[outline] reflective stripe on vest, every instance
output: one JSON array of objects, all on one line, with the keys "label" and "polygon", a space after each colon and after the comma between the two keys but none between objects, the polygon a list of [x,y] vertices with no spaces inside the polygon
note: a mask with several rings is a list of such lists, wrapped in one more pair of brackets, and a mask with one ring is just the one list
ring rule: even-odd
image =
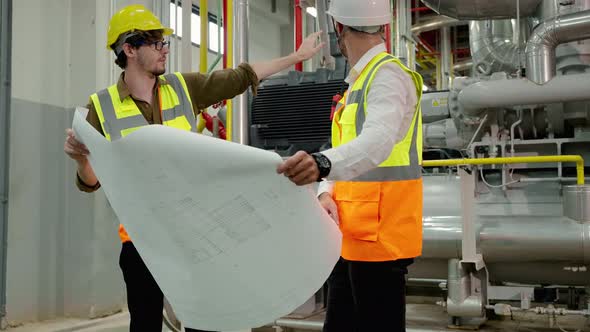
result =
[{"label": "reflective stripe on vest", "polygon": [[[348,97],[343,97],[346,105],[334,118],[332,126],[332,146],[336,147],[352,140],[361,134],[366,117],[366,110],[367,106],[366,99],[370,85],[378,69],[386,63],[392,62],[398,65],[411,76],[416,86],[417,103],[413,119],[403,140],[397,143],[389,157],[376,168],[352,180],[353,181],[390,181],[416,179],[421,177],[421,155],[418,151],[422,151],[422,126],[420,104],[422,80],[421,76],[405,67],[394,57],[386,53],[381,53],[370,62],[354,84]],[[355,122],[352,127],[350,121]]]},{"label": "reflective stripe on vest", "polygon": [[376,168],[350,181],[337,181],[334,185],[333,197],[337,205],[343,239],[341,256],[346,259],[356,261],[385,261],[416,257],[422,253],[422,189],[421,168],[422,132],[420,104],[422,81],[420,75],[403,66],[397,59],[386,53],[381,53],[373,58],[361,73],[351,88],[348,96],[343,98],[345,106],[335,112],[332,124],[332,143],[333,147],[348,143],[361,134],[366,117],[368,91],[378,69],[386,63],[393,63],[401,67],[412,79],[416,88],[417,99],[411,124],[401,141],[396,143],[387,159]]},{"label": "reflective stripe on vest", "polygon": [[[118,91],[117,85],[113,85],[92,95],[91,97],[102,127],[104,133],[107,140],[111,141],[119,139],[142,127],[149,124],[133,100],[130,96],[121,101]],[[168,126],[197,133],[196,118],[194,115],[192,105],[186,84],[180,72],[166,75],[159,77],[166,80],[168,84],[161,84],[159,88],[162,112],[162,124]],[[119,235],[122,242],[132,241],[121,223],[119,226]]]},{"label": "reflective stripe on vest", "polygon": [[[149,124],[131,97],[128,97],[121,101],[118,93],[117,85],[114,85],[91,96],[98,115],[106,138],[111,141],[121,138],[142,127]],[[162,124],[176,128],[197,132],[196,123],[196,119],[193,112],[192,105],[185,82],[180,73],[176,73],[162,76],[169,83],[160,85],[160,91],[162,103]]]}]

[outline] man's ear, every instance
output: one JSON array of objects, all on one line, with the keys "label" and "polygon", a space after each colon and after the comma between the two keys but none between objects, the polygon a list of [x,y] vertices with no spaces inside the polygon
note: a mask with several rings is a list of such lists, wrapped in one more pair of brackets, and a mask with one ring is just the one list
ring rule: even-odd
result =
[{"label": "man's ear", "polygon": [[124,51],[126,56],[129,58],[131,57],[135,57],[136,52],[137,50],[128,43],[124,43],[122,47],[123,47],[123,51]]},{"label": "man's ear", "polygon": [[336,27],[338,31],[336,31],[340,34],[342,33],[344,29],[344,25],[338,22],[336,22]]}]

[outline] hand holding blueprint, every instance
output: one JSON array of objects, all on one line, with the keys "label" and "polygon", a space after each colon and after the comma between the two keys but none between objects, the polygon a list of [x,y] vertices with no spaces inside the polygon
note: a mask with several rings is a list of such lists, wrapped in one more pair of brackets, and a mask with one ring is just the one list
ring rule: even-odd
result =
[{"label": "hand holding blueprint", "polygon": [[282,158],[275,153],[158,125],[144,127],[115,142],[109,142],[88,123],[82,110],[78,109],[74,117],[73,128],[77,137],[90,151],[89,160],[113,208],[166,297],[185,326],[210,330],[232,330],[261,326],[289,313],[303,303],[319,289],[327,278],[340,255],[341,235],[338,228],[319,204],[310,188],[296,186],[275,171]]}]

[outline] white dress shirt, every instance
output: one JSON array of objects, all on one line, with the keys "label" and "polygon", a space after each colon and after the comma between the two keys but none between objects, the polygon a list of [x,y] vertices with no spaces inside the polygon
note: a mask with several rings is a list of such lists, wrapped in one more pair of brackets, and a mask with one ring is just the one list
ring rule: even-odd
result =
[{"label": "white dress shirt", "polygon": [[[318,188],[318,195],[324,192],[332,192],[333,186],[332,181],[345,181],[350,180],[376,167],[389,157],[394,146],[403,139],[412,121],[417,100],[416,88],[411,76],[394,63],[386,63],[380,67],[376,73],[368,91],[367,100],[366,118],[360,135],[350,142],[322,152],[330,160],[332,165],[330,173],[326,180],[321,182]],[[377,55],[382,52],[386,52],[385,43],[373,47],[363,55],[351,70],[345,81],[349,84],[347,96],[349,96],[354,83],[368,63]]]}]

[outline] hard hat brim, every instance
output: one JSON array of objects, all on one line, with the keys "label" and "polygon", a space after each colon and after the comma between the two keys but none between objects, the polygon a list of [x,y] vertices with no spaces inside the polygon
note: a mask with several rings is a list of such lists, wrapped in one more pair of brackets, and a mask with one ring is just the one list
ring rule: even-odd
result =
[{"label": "hard hat brim", "polygon": [[[171,28],[163,27],[160,29],[153,29],[156,30],[161,30],[163,31],[163,35],[166,36],[172,35],[174,32],[175,31]],[[112,51],[113,51],[113,48],[112,50],[111,45],[107,45],[106,49]]]},{"label": "hard hat brim", "polygon": [[370,18],[362,17],[346,17],[337,15],[333,15],[332,13],[328,12],[326,13],[333,17],[335,21],[344,25],[349,26],[376,26],[390,24],[392,20],[392,18],[390,14]]}]

